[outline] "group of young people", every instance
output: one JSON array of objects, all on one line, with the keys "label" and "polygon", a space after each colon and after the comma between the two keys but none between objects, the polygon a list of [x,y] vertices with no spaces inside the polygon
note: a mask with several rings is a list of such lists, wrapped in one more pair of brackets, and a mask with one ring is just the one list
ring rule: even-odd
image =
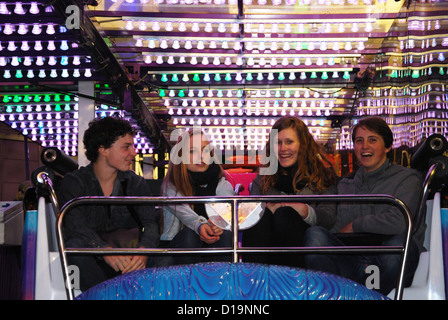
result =
[{"label": "group of young people", "polygon": [[[360,120],[353,129],[352,135],[354,151],[359,167],[353,177],[340,178],[320,145],[316,142],[303,121],[296,117],[287,116],[275,121],[265,152],[278,162],[278,170],[268,175],[257,175],[250,189],[250,195],[321,195],[344,194],[388,194],[402,200],[412,213],[416,214],[422,186],[421,176],[417,171],[390,163],[388,155],[392,148],[393,134],[385,121],[376,117]],[[403,245],[406,228],[405,220],[398,208],[388,204],[372,203],[336,203],[328,202],[304,203],[292,201],[265,203],[263,216],[255,225],[242,233],[243,247],[303,247],[340,246],[348,243],[365,244],[366,238],[376,239],[379,245]],[[163,204],[163,217],[160,221],[154,206],[142,205],[129,206],[113,205],[79,206],[67,213],[64,224],[66,247],[127,247],[130,242],[118,243],[113,239],[132,240],[135,247],[154,248],[160,247],[179,248],[231,247],[233,234],[216,226],[208,217],[206,207],[203,203],[186,204]],[[135,155],[133,144],[134,130],[127,121],[109,117],[91,122],[83,140],[90,164],[65,175],[60,187],[61,204],[80,196],[140,196],[151,195],[144,179],[129,169]],[[162,196],[175,197],[200,196],[234,196],[234,189],[229,176],[217,161],[209,161],[216,156],[211,142],[199,129],[183,132],[171,153],[168,170],[162,185]],[[248,253],[243,256],[243,262],[277,264],[319,270],[343,276],[364,284],[367,277],[366,267],[373,264],[380,269],[380,292],[387,294],[396,284],[401,262],[401,254],[324,254],[302,253],[264,254]],[[72,256],[70,262],[80,267],[81,291],[116,275],[162,264],[185,264],[209,261],[231,261],[231,256],[221,255],[176,254],[167,259],[159,259],[155,256],[135,255]],[[405,279],[408,286],[411,282],[423,244],[424,225],[413,238],[409,253]]]}]

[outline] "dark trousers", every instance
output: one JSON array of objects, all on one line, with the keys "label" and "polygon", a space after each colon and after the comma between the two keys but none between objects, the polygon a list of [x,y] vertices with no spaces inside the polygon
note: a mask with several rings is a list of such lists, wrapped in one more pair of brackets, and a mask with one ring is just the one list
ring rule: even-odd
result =
[{"label": "dark trousers", "polygon": [[[310,227],[299,214],[299,213],[289,206],[285,206],[276,210],[274,214],[268,209],[265,210],[263,215],[259,222],[251,228],[243,231],[242,240],[243,247],[302,247],[304,238],[305,230]],[[279,254],[273,253],[260,253],[256,254],[243,254],[243,262],[251,262],[267,264],[273,264],[297,267],[304,267],[304,258],[303,254],[297,253],[283,253]]]},{"label": "dark trousers", "polygon": [[[401,254],[388,254],[372,254],[368,255],[356,254],[351,255],[343,254],[306,254],[306,267],[310,269],[322,271],[342,276],[353,280],[365,286],[370,274],[366,268],[370,266],[376,266],[379,270],[379,288],[373,288],[381,293],[386,295],[396,286],[401,266]],[[343,242],[340,238],[321,227],[316,227],[308,228],[305,238],[305,245],[309,247],[326,247],[350,245]],[[410,244],[405,272],[404,286],[410,286],[419,260],[419,251],[415,241]],[[377,245],[392,246],[401,246],[404,242],[404,235],[394,235],[386,237]],[[356,245],[373,245],[367,244],[359,243]]]},{"label": "dark trousers", "polygon": [[[207,244],[200,239],[199,235],[189,228],[186,227],[178,232],[174,238],[167,244],[168,247],[189,249],[190,248],[207,248],[232,247],[232,232],[224,230],[218,241],[212,244]],[[226,262],[232,262],[232,255],[228,253],[222,254],[216,253],[204,254],[196,253],[194,254],[180,254],[172,255],[173,264],[177,265],[184,264],[190,264],[215,261]]]}]

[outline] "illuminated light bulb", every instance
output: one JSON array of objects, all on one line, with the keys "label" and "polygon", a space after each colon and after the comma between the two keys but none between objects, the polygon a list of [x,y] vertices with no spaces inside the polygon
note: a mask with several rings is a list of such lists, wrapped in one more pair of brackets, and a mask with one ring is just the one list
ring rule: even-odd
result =
[{"label": "illuminated light bulb", "polygon": [[143,47],[143,40],[141,39],[137,39],[135,45],[137,47]]},{"label": "illuminated light bulb", "polygon": [[180,42],[178,40],[174,40],[172,46],[172,48],[178,50],[176,49],[180,49]]},{"label": "illuminated light bulb", "polygon": [[438,60],[440,61],[444,61],[445,59],[444,55],[442,54],[444,53],[439,53],[438,56]]},{"label": "illuminated light bulb", "polygon": [[238,33],[239,31],[239,24],[235,23],[233,23],[231,28],[231,32],[234,33]]},{"label": "illuminated light bulb", "polygon": [[80,63],[80,58],[79,56],[75,56],[74,55],[72,64],[75,65],[80,65],[81,61]]},{"label": "illuminated light bulb", "polygon": [[17,48],[15,45],[14,41],[9,41],[7,49],[9,50],[7,51],[15,51]]},{"label": "illuminated light bulb", "polygon": [[184,48],[188,50],[192,49],[192,42],[189,40],[188,39],[185,43]]},{"label": "illuminated light bulb", "polygon": [[169,31],[173,31],[174,30],[172,22],[167,22],[165,26],[165,30],[171,32]]},{"label": "illuminated light bulb", "polygon": [[168,44],[166,40],[164,38],[160,43],[160,48],[165,49],[169,48],[168,47]]},{"label": "illuminated light bulb", "polygon": [[287,58],[286,57],[282,59],[282,64],[283,66],[287,66],[289,63]]},{"label": "illuminated light bulb", "polygon": [[209,33],[213,31],[212,24],[208,22],[205,26],[204,29],[205,32],[209,32]]},{"label": "illuminated light bulb", "polygon": [[277,61],[275,57],[272,57],[270,63],[271,66],[276,66],[277,65]]},{"label": "illuminated light bulb", "polygon": [[4,57],[0,57],[0,66],[6,66],[7,62],[6,63],[6,58]]},{"label": "illuminated light bulb", "polygon": [[235,64],[239,66],[241,66],[243,63],[243,61],[242,57],[238,56],[236,61]]},{"label": "illuminated light bulb", "polygon": [[156,60],[156,63],[159,64],[163,64],[163,60],[162,56],[158,56]]},{"label": "illuminated light bulb", "polygon": [[184,22],[180,22],[178,28],[179,31],[181,32],[185,32],[187,28],[186,29],[186,24]]},{"label": "illuminated light bulb", "polygon": [[62,73],[61,74],[62,77],[65,78],[69,77],[69,74],[67,69],[63,69]]},{"label": "illuminated light bulb", "polygon": [[45,70],[41,69],[39,72],[38,76],[41,78],[45,78],[46,76]]},{"label": "illuminated light bulb", "polygon": [[365,48],[364,42],[360,41],[358,44],[357,49],[360,50],[364,50]]},{"label": "illuminated light bulb", "polygon": [[227,32],[226,31],[226,28],[224,23],[219,23],[218,28],[218,32],[223,33]]},{"label": "illuminated light bulb", "polygon": [[28,41],[22,41],[21,50],[24,51],[29,51],[30,49],[30,45],[29,47]]},{"label": "illuminated light bulb", "polygon": [[57,63],[56,58],[54,56],[50,56],[48,62],[49,65],[52,66],[56,65]]},{"label": "illuminated light bulb", "polygon": [[241,73],[237,73],[235,79],[237,81],[242,81],[242,74]]},{"label": "illuminated light bulb", "polygon": [[36,60],[36,64],[37,66],[41,66],[44,65],[44,58],[42,56],[38,56]]},{"label": "illuminated light bulb", "polygon": [[309,58],[306,58],[305,63],[305,65],[310,66],[312,63],[311,58],[307,57]]},{"label": "illuminated light bulb", "polygon": [[308,51],[312,51],[316,49],[315,48],[314,42],[310,42],[308,45]]},{"label": "illuminated light bulb", "polygon": [[148,48],[153,49],[156,47],[155,42],[155,40],[154,39],[150,39],[148,42]]},{"label": "illuminated light bulb", "polygon": [[173,56],[169,56],[167,60],[167,63],[170,64],[174,64],[175,62],[174,57]]},{"label": "illuminated light bulb", "polygon": [[358,24],[359,23],[356,22],[352,23],[351,31],[354,32],[358,32],[359,30]]},{"label": "illuminated light bulb", "polygon": [[69,48],[67,40],[62,40],[61,43],[60,49],[63,50],[68,50]]},{"label": "illuminated light bulb", "polygon": [[208,65],[209,63],[208,57],[203,57],[203,58],[201,62],[202,65]]},{"label": "illuminated light bulb", "polygon": [[53,24],[48,24],[46,28],[46,33],[50,35],[56,34],[55,33],[55,29]]},{"label": "illuminated light bulb", "polygon": [[18,32],[20,35],[24,35],[28,32],[28,28],[26,24],[20,23],[19,25]]},{"label": "illuminated light bulb", "polygon": [[316,61],[316,65],[321,66],[323,65],[323,61],[322,57],[318,57],[318,59]]},{"label": "illuminated light bulb", "polygon": [[15,6],[14,13],[21,15],[24,15],[25,13],[25,11],[23,7],[21,2],[16,2]]},{"label": "illuminated light bulb", "polygon": [[367,22],[365,26],[365,31],[368,32],[372,32],[373,30],[372,23],[368,22]]},{"label": "illuminated light bulb", "polygon": [[138,29],[142,31],[143,31],[147,30],[147,26],[145,21],[140,21],[139,24]]},{"label": "illuminated light bulb", "polygon": [[338,77],[338,72],[334,71],[332,75],[332,78],[338,78],[339,76]]},{"label": "illuminated light bulb", "polygon": [[182,78],[182,81],[187,82],[189,81],[189,77],[188,74],[185,73]]},{"label": "illuminated light bulb", "polygon": [[228,66],[232,64],[232,62],[230,58],[231,57],[226,57],[224,63],[224,64]]},{"label": "illuminated light bulb", "polygon": [[295,73],[294,72],[290,72],[289,79],[290,80],[295,80],[296,78]]},{"label": "illuminated light bulb", "polygon": [[50,51],[52,51],[56,50],[55,44],[53,40],[50,40],[48,43],[47,49]]},{"label": "illuminated light bulb", "polygon": [[264,78],[262,73],[258,73],[257,78],[258,81],[262,81]]},{"label": "illuminated light bulb", "polygon": [[300,77],[301,80],[305,80],[306,78],[306,73],[302,71]]},{"label": "illuminated light bulb", "polygon": [[329,64],[327,65],[331,65],[331,66],[335,64],[334,58],[332,57],[330,57],[327,63]]},{"label": "illuminated light bulb", "polygon": [[193,32],[198,32],[200,31],[199,24],[196,22],[194,22],[191,29]]},{"label": "illuminated light bulb", "polygon": [[89,68],[85,70],[84,76],[88,78],[92,77],[91,69]]},{"label": "illuminated light bulb", "polygon": [[328,79],[328,74],[325,70],[322,74],[321,78],[325,80]]},{"label": "illuminated light bulb", "polygon": [[39,14],[39,12],[38,3],[36,2],[31,2],[31,6],[29,12],[32,14]]},{"label": "illuminated light bulb", "polygon": [[272,42],[271,43],[270,50],[273,51],[274,51],[278,50],[278,43],[274,41]]},{"label": "illuminated light bulb", "polygon": [[190,60],[190,64],[195,65],[198,63],[197,60],[197,59],[194,55]]},{"label": "illuminated light bulb", "polygon": [[346,42],[344,49],[347,50],[352,50],[352,47],[351,42]]},{"label": "illuminated light bulb", "polygon": [[222,43],[221,48],[224,49],[229,49],[229,46],[228,41],[222,41]]},{"label": "illuminated light bulb", "polygon": [[339,23],[338,28],[338,32],[342,33],[345,32],[345,28],[344,23]]},{"label": "illuminated light bulb", "polygon": [[11,65],[14,66],[18,66],[19,64],[19,60],[17,56],[13,56],[15,57],[12,57]]},{"label": "illuminated light bulb", "polygon": [[343,77],[343,79],[347,80],[350,79],[350,76],[348,71],[345,71]]},{"label": "illuminated light bulb", "polygon": [[52,69],[50,73],[50,77],[55,78],[58,76],[57,73],[58,72],[54,69]]},{"label": "illuminated light bulb", "polygon": [[11,77],[11,75],[10,70],[5,70],[3,76],[5,79],[10,79]]},{"label": "illuminated light bulb", "polygon": [[34,24],[32,29],[32,33],[35,35],[37,35],[41,34],[42,30],[42,29],[40,24]]},{"label": "illuminated light bulb", "polygon": [[129,30],[133,30],[134,26],[133,28],[133,22],[131,21],[127,21],[125,27],[125,29],[131,31]]},{"label": "illuminated light bulb", "polygon": [[146,64],[150,64],[152,61],[151,56],[150,55],[146,55],[144,61]]}]

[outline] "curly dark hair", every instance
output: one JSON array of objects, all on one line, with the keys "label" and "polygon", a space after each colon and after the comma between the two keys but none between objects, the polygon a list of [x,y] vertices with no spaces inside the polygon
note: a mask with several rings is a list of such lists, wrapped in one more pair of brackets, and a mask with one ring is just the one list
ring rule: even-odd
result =
[{"label": "curly dark hair", "polygon": [[115,117],[105,117],[103,118],[94,120],[89,123],[89,128],[85,131],[83,139],[84,146],[86,150],[85,154],[88,160],[95,163],[99,154],[98,150],[100,147],[109,148],[120,137],[124,137],[127,133],[135,137],[136,129],[132,127],[128,121]]}]

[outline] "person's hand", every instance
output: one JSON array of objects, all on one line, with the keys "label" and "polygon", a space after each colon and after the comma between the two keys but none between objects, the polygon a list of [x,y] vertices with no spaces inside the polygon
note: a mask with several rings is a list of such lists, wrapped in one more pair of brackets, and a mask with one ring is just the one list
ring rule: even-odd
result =
[{"label": "person's hand", "polygon": [[148,258],[149,257],[144,255],[142,256],[137,255],[133,256],[130,256],[130,260],[128,265],[122,271],[123,274],[137,270],[143,269],[146,267],[146,263]]},{"label": "person's hand", "polygon": [[112,268],[117,272],[125,270],[125,268],[129,265],[130,261],[130,256],[122,255],[104,255],[103,257],[105,262]]},{"label": "person's hand", "polygon": [[222,235],[223,231],[224,230],[214,224],[210,219],[208,221],[210,226],[211,226],[213,232],[215,236],[219,236]]},{"label": "person's hand", "polygon": [[353,227],[353,222],[350,223],[344,227],[338,232],[342,233],[352,233],[354,232]]},{"label": "person's hand", "polygon": [[208,244],[210,244],[214,243],[220,239],[219,235],[215,235],[215,234],[212,228],[209,224],[205,223],[199,227],[199,235],[201,240]]}]

